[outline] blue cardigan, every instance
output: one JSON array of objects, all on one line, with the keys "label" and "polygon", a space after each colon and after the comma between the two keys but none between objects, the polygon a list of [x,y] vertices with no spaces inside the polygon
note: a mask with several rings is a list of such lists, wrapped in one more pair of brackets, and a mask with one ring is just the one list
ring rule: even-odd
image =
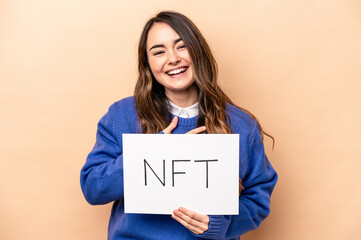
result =
[{"label": "blue cardigan", "polygon": [[[86,199],[91,205],[106,204],[114,201],[109,222],[108,233],[108,239],[114,240],[137,239],[175,240],[186,239],[239,239],[242,234],[257,228],[268,215],[270,211],[269,207],[271,194],[277,181],[277,174],[266,157],[259,126],[256,121],[244,112],[232,105],[227,105],[226,111],[229,115],[231,120],[231,129],[233,133],[239,133],[240,139],[240,177],[243,182],[244,189],[239,198],[239,215],[210,215],[209,229],[205,233],[198,235],[194,234],[168,215],[142,214],[124,214],[123,168],[122,141],[122,133],[141,133],[133,96],[128,97],[113,104],[99,122],[98,127],[95,146],[88,156],[86,162],[81,171],[81,188]],[[197,117],[191,118],[179,118],[178,124],[172,133],[177,134],[182,134],[197,127]]]}]

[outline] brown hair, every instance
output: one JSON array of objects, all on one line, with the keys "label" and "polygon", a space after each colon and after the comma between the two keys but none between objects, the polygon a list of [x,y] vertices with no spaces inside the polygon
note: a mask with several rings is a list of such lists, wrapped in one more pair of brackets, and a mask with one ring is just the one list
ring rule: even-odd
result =
[{"label": "brown hair", "polygon": [[[227,122],[231,124],[230,118],[225,110],[227,103],[234,105],[247,113],[258,122],[254,115],[248,111],[235,105],[217,84],[218,71],[217,64],[207,43],[201,33],[192,21],[185,16],[179,13],[171,11],[164,11],[159,13],[154,17],[148,20],[144,27],[139,43],[138,50],[138,68],[139,74],[134,93],[135,102],[139,119],[143,133],[156,133],[161,131],[169,125],[171,120],[171,115],[168,111],[168,101],[163,86],[156,81],[149,66],[146,49],[148,33],[154,23],[166,23],[177,33],[184,42],[191,57],[194,74],[195,83],[198,93],[199,110],[198,121],[198,126],[205,125],[208,133],[231,133],[231,129]],[[273,137],[263,132],[261,127],[261,132],[269,136],[273,139]],[[242,186],[240,180],[240,190]]]}]

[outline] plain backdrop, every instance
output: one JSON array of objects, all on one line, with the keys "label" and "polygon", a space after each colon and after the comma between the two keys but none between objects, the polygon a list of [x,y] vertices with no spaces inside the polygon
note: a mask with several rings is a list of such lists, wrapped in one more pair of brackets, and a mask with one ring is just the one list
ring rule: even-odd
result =
[{"label": "plain backdrop", "polygon": [[0,238],[8,240],[29,239],[62,239],[93,240],[106,239],[107,228],[111,205],[90,206],[82,196],[79,180],[80,170],[94,144],[97,123],[113,102],[132,95],[137,76],[137,43],[143,26],[147,20],[161,10],[175,10],[185,14],[196,23],[208,41],[219,65],[219,83],[234,102],[255,114],[266,131],[273,135],[276,140],[273,152],[270,139],[264,138],[267,155],[280,176],[273,195],[270,215],[257,230],[245,235],[244,240],[302,240],[307,239],[350,240],[361,239],[361,126],[361,0],[278,0],[230,1],[190,0],[174,1],[68,0],[58,1],[36,0],[1,0],[0,5],[0,162]]}]

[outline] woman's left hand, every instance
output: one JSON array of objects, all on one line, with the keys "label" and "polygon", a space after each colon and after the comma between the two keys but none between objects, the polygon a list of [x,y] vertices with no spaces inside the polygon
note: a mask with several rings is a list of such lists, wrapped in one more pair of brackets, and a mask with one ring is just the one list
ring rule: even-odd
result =
[{"label": "woman's left hand", "polygon": [[188,229],[195,234],[202,234],[206,231],[208,230],[210,220],[208,215],[200,214],[189,210],[183,207],[181,207],[173,211],[172,218],[176,220]]}]

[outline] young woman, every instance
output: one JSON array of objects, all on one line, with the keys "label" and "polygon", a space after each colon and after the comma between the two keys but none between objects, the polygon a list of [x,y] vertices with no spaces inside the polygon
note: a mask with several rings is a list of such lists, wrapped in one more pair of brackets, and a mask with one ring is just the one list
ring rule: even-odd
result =
[{"label": "young woman", "polygon": [[[161,12],[147,22],[142,33],[138,50],[138,63],[139,76],[135,89],[134,96],[123,99],[113,104],[99,122],[96,143],[81,171],[81,187],[87,201],[91,204],[106,204],[114,201],[108,229],[108,239],[239,239],[239,236],[258,227],[262,221],[269,213],[270,196],[277,181],[277,175],[265,155],[263,144],[263,131],[255,118],[248,112],[234,105],[217,84],[217,66],[208,45],[198,29],[188,18],[178,12]],[[150,133],[175,134],[194,133],[238,133],[240,137],[240,181],[239,214],[230,216],[204,215],[182,207],[175,209],[172,215],[132,214],[124,214],[124,207],[122,133]]]}]

